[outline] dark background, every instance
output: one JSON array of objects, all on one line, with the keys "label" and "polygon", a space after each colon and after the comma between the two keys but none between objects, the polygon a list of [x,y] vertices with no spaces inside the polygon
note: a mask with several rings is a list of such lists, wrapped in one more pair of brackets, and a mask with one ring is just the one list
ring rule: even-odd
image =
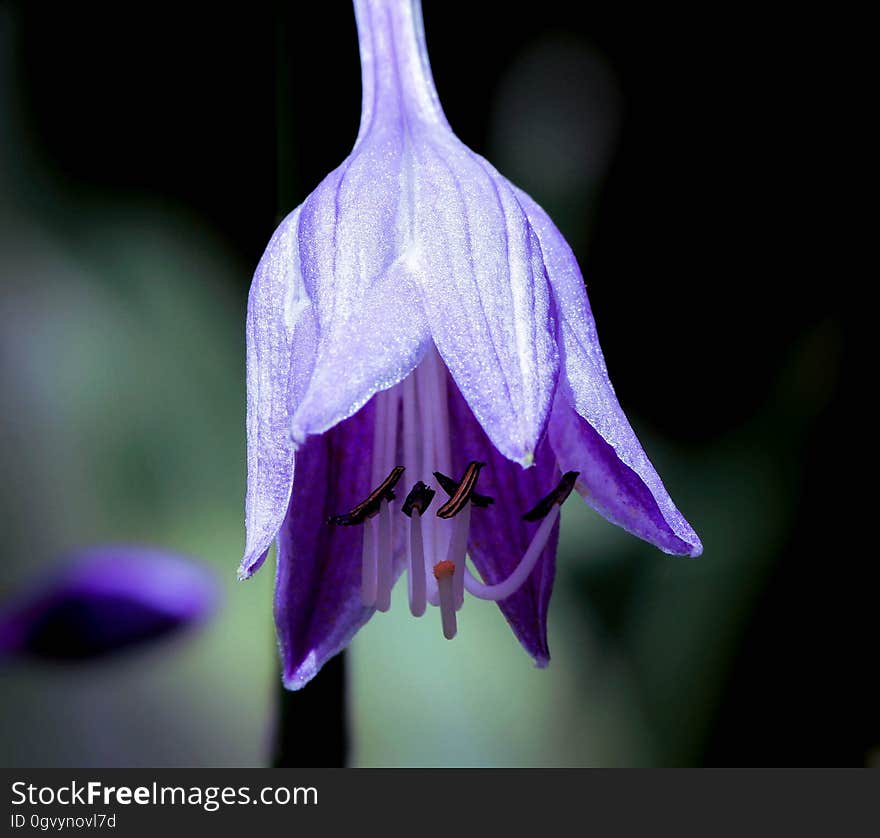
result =
[{"label": "dark background", "polygon": [[[507,170],[493,155],[492,100],[516,56],[543,37],[589,43],[614,74],[619,98],[613,151],[588,208],[532,193],[553,215],[580,257],[615,382],[626,382],[626,406],[664,437],[698,457],[722,448],[767,457],[785,500],[784,523],[731,654],[720,695],[694,760],[706,765],[864,765],[880,738],[870,671],[876,667],[876,624],[863,600],[871,554],[848,550],[843,537],[851,501],[843,461],[852,449],[842,405],[848,342],[838,302],[842,284],[820,266],[811,227],[802,224],[804,181],[815,181],[793,112],[817,85],[809,55],[798,50],[797,24],[760,9],[545,1],[525,8],[505,3],[426,3],[424,13],[434,78],[450,123],[463,141]],[[246,265],[255,266],[280,215],[292,209],[349,151],[357,130],[360,91],[354,20],[345,2],[193,6],[159,1],[148,3],[13,4],[14,58],[28,155],[56,185],[96,203],[131,194],[186,207]],[[612,579],[610,597],[626,600],[627,579]],[[234,289],[243,307],[250,276],[244,272]],[[626,633],[619,615],[609,621],[609,631]],[[713,560],[712,538],[706,538],[705,563]]]}]

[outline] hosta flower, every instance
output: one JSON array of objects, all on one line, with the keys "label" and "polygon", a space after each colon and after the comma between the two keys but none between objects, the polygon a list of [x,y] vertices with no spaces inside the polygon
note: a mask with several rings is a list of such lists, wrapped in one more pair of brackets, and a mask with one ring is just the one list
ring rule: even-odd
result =
[{"label": "hosta flower", "polygon": [[98,657],[128,649],[198,623],[214,610],[218,597],[217,581],[205,567],[188,558],[152,548],[124,545],[110,545],[82,550],[68,557],[59,572],[42,579],[37,587],[0,606],[0,658],[18,656],[58,659],[78,659]]},{"label": "hosta flower", "polygon": [[430,603],[439,606],[445,635],[452,637],[465,594],[496,600],[516,635],[539,666],[549,661],[545,622],[553,581],[560,505],[572,487],[605,518],[672,554],[699,555],[701,542],[674,505],[631,428],[610,385],[580,270],[567,243],[540,207],[456,138],[445,119],[431,78],[418,2],[407,0],[355,0],[364,88],[360,131],[350,156],[278,227],[257,269],[250,294],[247,319],[248,443],[247,543],[240,576],[251,576],[277,538],[276,619],[287,687],[301,688],[377,610],[388,610],[392,585],[406,567],[411,611],[419,617]]}]

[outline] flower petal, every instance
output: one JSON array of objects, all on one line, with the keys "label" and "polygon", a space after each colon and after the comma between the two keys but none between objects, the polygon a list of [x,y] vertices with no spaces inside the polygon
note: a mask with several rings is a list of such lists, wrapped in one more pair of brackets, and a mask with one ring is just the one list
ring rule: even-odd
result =
[{"label": "flower petal", "polygon": [[[366,497],[370,490],[371,460],[375,405],[371,402],[356,414],[323,434],[310,436],[297,454],[297,473],[289,509],[278,538],[278,560],[275,596],[275,618],[283,665],[283,680],[287,689],[299,689],[314,677],[326,661],[346,647],[357,630],[369,620],[375,610],[361,605],[360,590],[363,528],[359,526],[335,526],[327,523],[328,516],[349,510]],[[404,527],[395,527],[395,574],[403,568]]]},{"label": "flower petal", "polygon": [[558,313],[565,382],[561,380],[553,409],[550,430],[551,441],[562,471],[575,470],[581,473],[577,486],[584,499],[607,519],[669,553],[696,556],[703,552],[700,539],[675,506],[656,471],[648,459],[619,404],[609,378],[581,273],[574,255],[564,238],[543,210],[526,194],[518,190],[518,195],[541,242]]},{"label": "flower petal", "polygon": [[304,285],[300,263],[299,231],[300,207],[288,216],[274,233],[256,270],[249,296],[246,329],[247,355],[247,426],[248,482],[246,501],[246,547],[238,576],[244,580],[261,566],[284,518],[290,496],[294,466],[289,420],[289,405],[308,380],[316,339],[316,322]]},{"label": "flower petal", "polygon": [[204,619],[215,608],[218,598],[218,583],[208,569],[191,559],[156,549],[129,545],[109,545],[85,549],[69,557],[65,569],[41,583],[39,587],[6,605],[0,613],[0,656],[19,655],[55,659],[83,659],[103,656],[142,644]]},{"label": "flower petal", "polygon": [[[486,435],[455,386],[449,386],[450,419],[454,441],[453,454],[455,473],[460,475],[470,460],[485,462],[478,480],[478,492],[494,497],[494,503],[485,508],[473,508],[471,515],[471,526],[468,553],[486,584],[495,584],[506,579],[519,563],[541,522],[525,522],[521,517],[555,486],[560,477],[552,451],[546,439],[541,442],[536,453],[534,467],[526,469],[501,455]],[[535,568],[521,588],[498,604],[517,638],[539,667],[546,666],[550,658],[547,636],[547,613],[554,580],[559,526],[558,520]]]},{"label": "flower petal", "polygon": [[301,263],[306,292],[315,313],[318,339],[311,362],[311,376],[292,414],[292,435],[299,445],[309,434],[322,433],[358,410],[373,394],[403,379],[418,363],[431,341],[417,287],[412,277],[405,226],[398,221],[406,212],[403,194],[402,139],[395,126],[383,124],[358,144],[349,159],[321,183],[303,205],[299,234]]},{"label": "flower petal", "polygon": [[414,238],[418,243],[419,278],[430,329],[439,352],[469,406],[497,449],[511,460],[528,466],[543,434],[549,414],[558,366],[551,301],[540,245],[510,186],[487,162],[461,144],[453,135],[429,131],[420,126],[414,128]]}]

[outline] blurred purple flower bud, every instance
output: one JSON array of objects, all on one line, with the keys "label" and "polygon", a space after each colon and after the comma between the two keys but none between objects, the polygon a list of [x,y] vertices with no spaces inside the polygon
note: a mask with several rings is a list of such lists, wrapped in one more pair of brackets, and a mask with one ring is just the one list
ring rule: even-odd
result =
[{"label": "blurred purple flower bud", "polygon": [[110,545],[84,549],[69,556],[63,567],[30,591],[0,606],[0,657],[22,656],[61,660],[94,658],[128,649],[177,631],[202,620],[212,612],[219,598],[219,589],[215,578],[208,568],[192,559],[156,549],[129,545]]}]

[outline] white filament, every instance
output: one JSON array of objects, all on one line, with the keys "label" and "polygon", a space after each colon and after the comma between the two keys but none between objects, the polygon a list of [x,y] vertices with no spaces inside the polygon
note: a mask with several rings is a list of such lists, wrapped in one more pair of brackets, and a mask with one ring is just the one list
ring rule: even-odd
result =
[{"label": "white filament", "polygon": [[468,569],[465,579],[465,585],[468,592],[480,599],[497,601],[505,598],[516,592],[523,584],[529,576],[536,564],[549,538],[555,523],[559,519],[560,507],[555,503],[547,516],[543,519],[530,544],[520,562],[511,574],[502,582],[492,585],[485,585],[475,578]]},{"label": "white filament", "polygon": [[417,510],[413,510],[410,522],[410,563],[409,567],[410,589],[410,609],[413,616],[420,617],[426,612],[426,578],[421,521],[421,513]]},{"label": "white filament", "polygon": [[364,606],[370,607],[375,604],[377,591],[377,560],[376,546],[374,542],[372,520],[368,519],[364,521],[362,567],[361,600]]},{"label": "white filament", "polygon": [[393,583],[391,532],[391,517],[389,503],[383,499],[380,503],[379,519],[378,556],[378,572],[377,589],[375,605],[378,611],[387,612],[390,608],[391,591]]},{"label": "white filament", "polygon": [[461,609],[464,598],[465,558],[470,527],[471,509],[471,503],[467,502],[464,507],[453,519],[452,535],[446,558],[454,564],[453,585],[454,598],[456,609]]},{"label": "white filament", "polygon": [[[375,536],[373,522],[368,518],[364,523],[362,561],[361,600],[365,606],[372,606],[376,603],[378,575],[378,557],[379,545]],[[387,410],[385,400],[382,393],[377,393],[375,397],[373,442],[370,487],[377,486],[383,478],[382,472],[385,457],[384,452],[386,435],[385,430]]]},{"label": "white filament", "polygon": [[[415,375],[413,374],[404,379],[402,392],[404,463],[407,485],[414,485],[421,477],[418,442],[419,444]],[[411,525],[408,532],[408,588],[410,609],[413,616],[421,616],[425,610],[425,573],[422,531],[419,513],[414,510]],[[417,526],[419,533],[414,532]]]},{"label": "white filament", "polygon": [[[385,419],[386,423],[384,458],[384,465],[379,480],[383,480],[398,464],[397,444],[398,436],[399,409],[401,392],[401,388],[395,386],[384,392],[387,402]],[[395,512],[400,505],[393,499],[389,504],[389,531],[388,535],[389,555],[389,560],[392,570],[391,583],[393,586],[393,566],[395,541],[394,528]]]},{"label": "white filament", "polygon": [[[364,605],[374,605],[380,611],[389,611],[393,580],[393,554],[394,538],[393,517],[394,505],[383,499],[380,503],[377,538],[370,518],[364,522],[362,562],[361,598]],[[378,486],[395,466],[397,454],[397,440],[400,397],[400,388],[394,387],[375,395],[375,413],[371,470],[371,486]]]},{"label": "white filament", "polygon": [[385,478],[397,464],[397,442],[400,396],[400,388],[396,386],[383,392],[386,403],[384,422],[385,422],[385,432],[383,456],[383,466],[377,482]]},{"label": "white filament", "polygon": [[[415,391],[421,428],[422,458],[420,477],[426,484],[432,485],[436,482],[433,476],[433,471],[438,469],[435,447],[434,420],[435,416],[433,408],[430,381],[426,371],[430,356],[426,356],[415,372]],[[444,557],[439,552],[437,535],[439,531],[438,521],[432,512],[423,519],[422,525],[427,582],[427,599],[434,606],[439,604],[437,586],[433,576],[433,567]]]},{"label": "white filament", "polygon": [[[436,470],[451,476],[452,472],[450,434],[446,385],[445,367],[435,348],[425,357],[424,363],[428,390],[430,394],[432,425],[430,437],[433,441],[434,464],[432,471]],[[435,560],[439,561],[447,555],[452,537],[452,528],[435,517]],[[460,565],[456,564],[456,574],[461,576]],[[455,590],[461,587],[463,592],[463,585],[456,583]]]},{"label": "white filament", "polygon": [[451,448],[445,367],[435,348],[428,359],[430,363],[429,369],[433,369],[432,382],[432,394],[437,414],[437,422],[435,426],[435,442],[440,471],[446,474],[451,474]]},{"label": "white filament", "polygon": [[408,485],[414,485],[418,480],[422,480],[418,454],[418,424],[416,394],[414,375],[412,374],[404,380],[402,397],[403,407],[403,428],[404,460],[405,472]]},{"label": "white filament", "polygon": [[382,393],[377,393],[375,397],[373,447],[371,467],[371,488],[379,485],[384,476],[382,472],[385,458],[384,451],[386,435],[385,430],[387,410],[385,400]]},{"label": "white filament", "polygon": [[452,576],[444,575],[437,581],[438,587],[442,627],[443,633],[445,638],[450,640],[454,638],[457,632],[457,622],[453,586],[453,580]]},{"label": "white filament", "polygon": [[[412,486],[419,480],[434,486],[434,470],[452,476],[452,460],[446,370],[436,348],[432,347],[416,370],[399,385],[376,394],[371,486],[377,486],[398,463],[398,432],[402,435],[402,451],[407,485]],[[493,594],[498,586],[484,586],[467,573],[466,556],[472,506],[469,501],[451,522],[413,510],[407,536],[409,606],[414,617],[423,615],[428,602],[441,608],[444,635],[451,639],[457,631],[456,611],[463,605],[465,587]],[[364,523],[361,591],[362,602],[383,611],[389,610],[394,577],[394,519],[400,503],[381,500],[377,522],[369,519]],[[454,572],[437,581],[432,568],[444,559],[453,562]]]}]

